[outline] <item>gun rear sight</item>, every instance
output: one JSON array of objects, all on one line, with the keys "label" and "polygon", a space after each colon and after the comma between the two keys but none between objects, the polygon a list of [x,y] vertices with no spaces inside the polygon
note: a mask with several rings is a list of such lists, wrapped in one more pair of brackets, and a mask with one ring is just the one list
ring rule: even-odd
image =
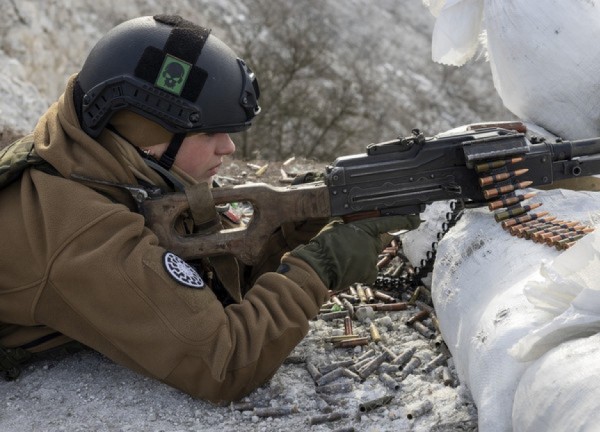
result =
[{"label": "gun rear sight", "polygon": [[373,144],[367,145],[367,154],[370,155],[381,154],[395,152],[401,152],[410,150],[413,146],[417,145],[421,146],[426,142],[426,138],[422,132],[418,129],[413,129],[411,132],[411,136],[405,137],[400,137],[394,140]]}]

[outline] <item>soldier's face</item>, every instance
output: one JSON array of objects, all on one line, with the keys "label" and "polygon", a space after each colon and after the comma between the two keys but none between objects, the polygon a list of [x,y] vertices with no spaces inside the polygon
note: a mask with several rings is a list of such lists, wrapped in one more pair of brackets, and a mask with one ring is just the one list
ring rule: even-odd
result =
[{"label": "soldier's face", "polygon": [[223,157],[232,154],[235,150],[235,145],[228,134],[224,133],[218,133],[214,134],[200,134],[190,135],[185,138],[177,155],[174,164],[200,182],[207,181],[211,181],[212,177],[216,175],[223,161]]},{"label": "soldier's face", "polygon": [[[189,135],[184,139],[173,164],[200,182],[211,181],[213,176],[217,174],[220,167],[223,161],[223,157],[232,154],[235,150],[235,145],[228,134],[224,133],[208,134],[199,134]],[[149,149],[156,158],[159,158],[166,149],[168,144],[167,143],[149,147]]]}]

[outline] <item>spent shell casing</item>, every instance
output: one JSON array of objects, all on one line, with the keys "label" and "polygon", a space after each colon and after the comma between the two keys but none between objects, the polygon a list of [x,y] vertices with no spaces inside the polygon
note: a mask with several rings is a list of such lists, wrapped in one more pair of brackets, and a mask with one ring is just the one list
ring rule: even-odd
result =
[{"label": "spent shell casing", "polygon": [[401,378],[402,380],[404,379],[420,366],[422,362],[420,358],[415,356],[411,358],[409,362],[406,364],[402,370]]},{"label": "spent shell casing", "polygon": [[331,363],[326,365],[322,365],[319,369],[323,375],[330,372],[340,367],[344,368],[345,367],[352,365],[354,362],[350,359],[346,359],[348,360],[344,360]]},{"label": "spent shell casing", "polygon": [[348,290],[349,294],[354,297],[358,299],[358,294],[355,286],[350,286]]},{"label": "spent shell casing", "polygon": [[434,312],[434,308],[428,304],[423,302],[419,300],[418,299],[415,303],[415,305],[418,309],[422,310],[426,310],[432,313]]},{"label": "spent shell casing", "polygon": [[441,328],[439,320],[435,314],[431,314],[429,318],[430,318],[431,322],[436,330],[441,333]]},{"label": "spent shell casing", "polygon": [[374,354],[373,356],[357,361],[352,365],[352,369],[357,372],[362,368],[373,360],[374,360],[376,356]]},{"label": "spent shell casing", "polygon": [[430,314],[430,310],[421,310],[409,318],[406,322],[406,325],[410,326],[416,322],[418,321],[422,321],[427,318],[428,318]]},{"label": "spent shell casing", "polygon": [[344,376],[348,378],[350,378],[355,381],[362,381],[361,377],[357,374],[353,372],[347,368],[344,368],[343,375]]},{"label": "spent shell casing", "polygon": [[449,367],[445,366],[442,369],[442,380],[444,385],[447,386],[453,386],[454,384],[454,380],[450,371]]},{"label": "spent shell casing", "polygon": [[364,288],[362,285],[358,285],[356,288],[356,289],[360,302],[365,303],[367,303],[367,299],[365,293]]},{"label": "spent shell casing", "polygon": [[435,333],[422,323],[417,321],[418,322],[413,323],[412,327],[418,331],[421,335],[427,339],[432,339],[435,337]]},{"label": "spent shell casing", "polygon": [[397,357],[397,355],[387,347],[386,346],[382,346],[381,348],[384,354],[385,352],[386,356],[386,360],[389,361],[390,361]]},{"label": "spent shell casing", "polygon": [[352,335],[353,333],[353,324],[352,319],[350,316],[346,316],[344,319],[344,335]]},{"label": "spent shell casing", "polygon": [[369,401],[363,402],[359,404],[359,411],[365,413],[386,405],[392,401],[394,397],[393,395],[385,395],[387,396],[380,397]]},{"label": "spent shell casing", "polygon": [[334,343],[334,346],[338,348],[344,348],[360,346],[364,345],[368,345],[369,341],[367,337],[357,337],[357,338],[342,340]]},{"label": "spent shell casing", "polygon": [[351,303],[352,304],[359,302],[358,296],[347,293],[340,293],[338,295],[342,302],[345,300]]},{"label": "spent shell casing", "polygon": [[483,177],[479,177],[479,183],[481,187],[487,186],[494,183],[501,182],[510,178],[514,178],[522,175],[528,172],[530,170],[526,168],[517,170],[504,172]]},{"label": "spent shell casing", "polygon": [[379,370],[381,372],[387,373],[390,374],[395,374],[399,372],[399,367],[391,364],[387,362],[385,362],[380,365]]},{"label": "spent shell casing", "polygon": [[537,193],[527,193],[523,195],[517,195],[510,197],[505,197],[495,201],[488,203],[488,207],[490,211],[496,210],[500,208],[511,206],[518,203],[534,197]]},{"label": "spent shell casing", "polygon": [[317,366],[310,362],[306,362],[306,368],[309,373],[314,381],[318,381],[322,375],[322,374],[317,367]]},{"label": "spent shell casing", "polygon": [[414,419],[419,417],[430,412],[433,408],[433,403],[429,400],[425,400],[418,403],[407,407],[407,419]]},{"label": "spent shell casing", "polygon": [[539,207],[543,204],[541,203],[533,203],[533,204],[517,207],[494,213],[494,217],[497,223],[507,219],[526,213]]},{"label": "spent shell casing", "polygon": [[517,163],[522,162],[525,158],[520,157],[514,158],[509,159],[486,162],[479,164],[475,165],[475,172],[480,173],[493,170],[494,169],[502,168],[508,165]]},{"label": "spent shell casing", "polygon": [[375,304],[370,305],[374,311],[400,311],[405,310],[409,307],[407,302],[399,302],[397,303]]},{"label": "spent shell casing", "polygon": [[371,338],[373,342],[377,343],[381,341],[381,335],[378,329],[374,323],[372,321],[369,328],[371,337]]},{"label": "spent shell casing", "polygon": [[337,368],[327,373],[326,373],[319,378],[316,383],[320,386],[327,384],[337,379],[338,378],[343,376],[344,367],[337,367]]},{"label": "spent shell casing", "polygon": [[344,318],[344,317],[348,316],[348,311],[344,310],[342,311],[331,312],[320,314],[319,317],[323,320],[328,321],[336,319]]},{"label": "spent shell casing", "polygon": [[423,372],[428,373],[432,371],[436,368],[444,363],[447,359],[446,355],[445,353],[441,353],[431,360],[423,367]]},{"label": "spent shell casing", "polygon": [[393,258],[394,257],[390,254],[385,254],[377,263],[376,265],[378,269],[381,269],[389,264]]},{"label": "spent shell casing", "polygon": [[525,181],[514,184],[502,186],[495,188],[487,189],[483,191],[483,194],[486,199],[489,199],[494,197],[512,192],[518,189],[523,189],[529,187],[534,182],[530,181]]},{"label": "spent shell casing", "polygon": [[346,381],[337,382],[321,386],[317,386],[315,389],[317,393],[329,394],[333,394],[346,393],[351,391],[353,387],[352,382]]},{"label": "spent shell casing", "polygon": [[345,340],[354,339],[360,336],[353,334],[344,334],[342,335],[338,335],[330,336],[323,339],[327,342],[329,342],[334,343]]},{"label": "spent shell casing", "polygon": [[375,299],[373,291],[370,287],[365,287],[364,289],[366,300],[367,298],[367,303],[371,303],[375,302]]},{"label": "spent shell casing", "polygon": [[299,412],[298,408],[295,404],[290,406],[278,407],[264,407],[259,408],[259,407],[254,408],[253,413],[255,416],[265,418],[268,417],[279,417],[297,413]]},{"label": "spent shell casing", "polygon": [[378,354],[373,360],[362,367],[357,371],[359,376],[364,380],[369,376],[384,362],[386,357],[385,354]]},{"label": "spent shell casing", "polygon": [[510,219],[502,222],[502,228],[507,229],[513,226],[535,220],[543,217],[549,214],[545,210],[544,212],[534,213],[529,214]]},{"label": "spent shell casing", "polygon": [[375,298],[382,301],[386,303],[392,303],[396,301],[396,299],[394,297],[384,293],[378,290],[375,290],[374,293]]},{"label": "spent shell casing", "polygon": [[337,421],[341,419],[342,419],[342,415],[343,414],[334,412],[332,413],[317,415],[313,416],[309,418],[309,424],[312,425],[316,425],[331,422]]},{"label": "spent shell casing", "polygon": [[384,372],[379,375],[380,379],[383,383],[384,385],[390,389],[395,391],[399,390],[400,386],[400,383],[391,376],[388,374]]},{"label": "spent shell casing", "polygon": [[336,305],[343,309],[343,304],[340,298],[336,295],[332,296],[331,296],[330,300]]},{"label": "spent shell casing", "polygon": [[351,319],[355,316],[355,312],[354,307],[351,302],[346,299],[342,299],[343,306],[346,311],[348,312],[349,316]]},{"label": "spent shell casing", "polygon": [[404,368],[409,362],[413,356],[416,351],[416,347],[412,347],[407,349],[400,354],[396,357],[394,359],[390,360],[390,364],[398,366],[400,368]]},{"label": "spent shell casing", "polygon": [[252,402],[232,402],[230,407],[234,410],[239,411],[250,411],[254,410],[255,406],[256,405]]},{"label": "spent shell casing", "polygon": [[376,351],[374,349],[370,349],[364,353],[357,358],[356,361],[356,362],[360,362],[366,359],[368,359],[375,356],[376,355]]}]

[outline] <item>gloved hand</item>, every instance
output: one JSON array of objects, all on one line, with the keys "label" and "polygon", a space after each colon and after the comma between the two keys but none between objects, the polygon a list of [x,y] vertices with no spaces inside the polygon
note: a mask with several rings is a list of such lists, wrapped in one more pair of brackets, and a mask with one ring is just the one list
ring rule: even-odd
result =
[{"label": "gloved hand", "polygon": [[421,222],[417,214],[407,216],[395,216],[367,219],[346,224],[338,221],[331,222],[322,229],[308,244],[297,247],[290,254],[303,260],[311,266],[329,289],[336,291],[344,289],[354,282],[373,283],[377,275],[377,258],[383,247],[380,234],[390,231],[405,229],[411,230],[418,227]]}]

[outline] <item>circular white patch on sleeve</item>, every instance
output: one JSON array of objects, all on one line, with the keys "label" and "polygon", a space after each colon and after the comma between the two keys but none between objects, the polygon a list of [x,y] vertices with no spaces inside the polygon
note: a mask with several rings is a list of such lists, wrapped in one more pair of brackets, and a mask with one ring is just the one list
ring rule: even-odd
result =
[{"label": "circular white patch on sleeve", "polygon": [[196,270],[182,259],[176,255],[170,252],[166,252],[163,258],[163,262],[166,270],[169,275],[178,282],[186,286],[193,288],[202,288],[206,285]]}]

